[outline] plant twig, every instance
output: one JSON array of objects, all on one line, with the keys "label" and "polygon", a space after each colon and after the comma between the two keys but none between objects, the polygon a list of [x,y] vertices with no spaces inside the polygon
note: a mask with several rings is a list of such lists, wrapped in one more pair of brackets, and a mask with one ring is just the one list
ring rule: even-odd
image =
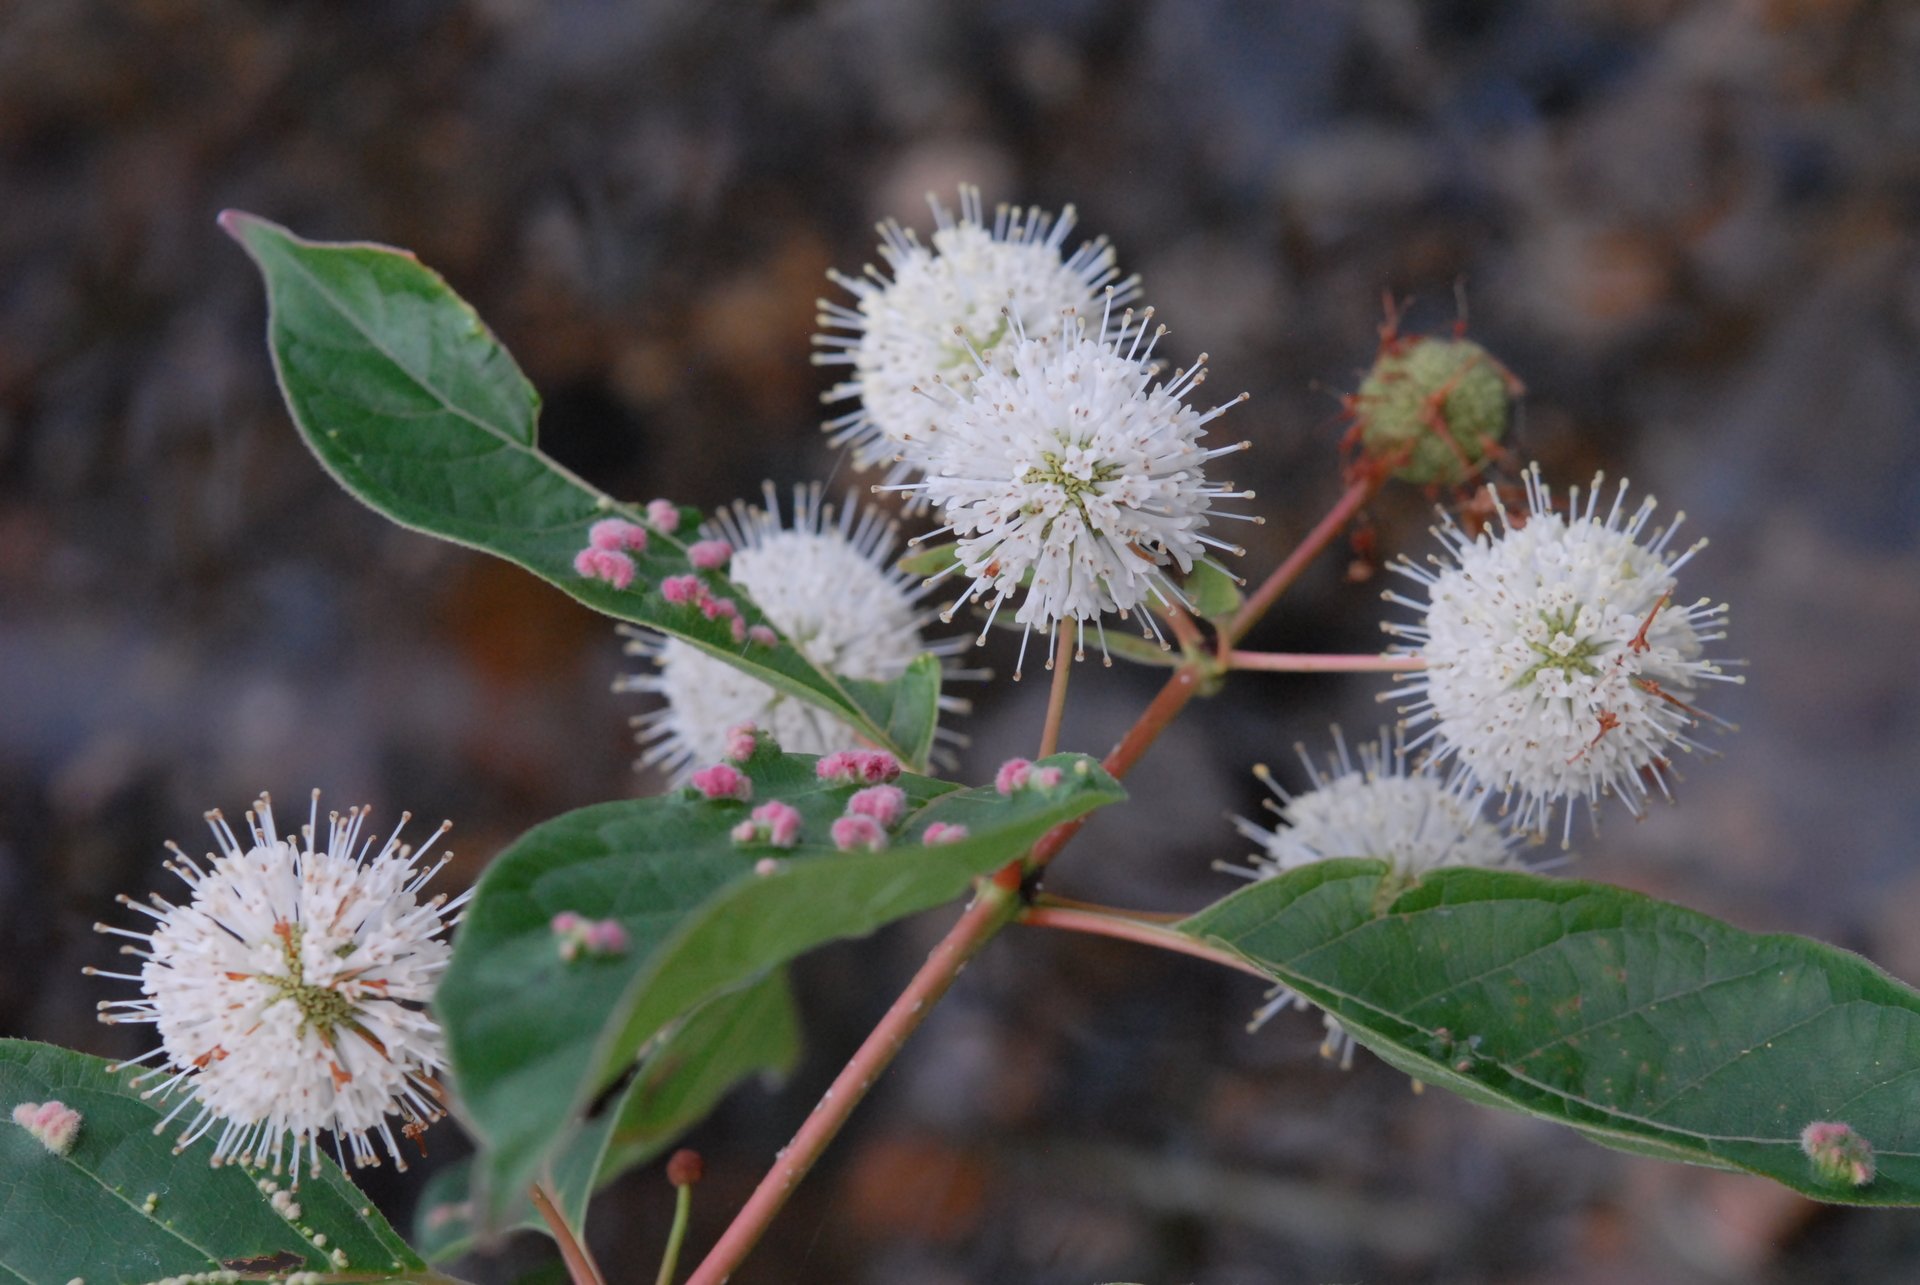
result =
[{"label": "plant twig", "polygon": [[1273,978],[1240,957],[1164,927],[1135,918],[1128,912],[1114,912],[1035,905],[1023,911],[1018,918],[1020,923],[1130,941],[1207,960],[1260,978],[1270,984]]},{"label": "plant twig", "polygon": [[1052,666],[1052,674],[1039,751],[1035,757],[1043,758],[1057,752],[1069,681],[1074,660],[1074,644],[1071,629],[1062,626],[1058,631]]},{"label": "plant twig", "polygon": [[571,1282],[575,1285],[605,1285],[605,1279],[586,1246],[576,1237],[542,1185],[536,1182],[530,1189],[531,1201],[545,1222],[558,1247]]},{"label": "plant twig", "polygon": [[1158,604],[1154,610],[1168,625],[1183,652],[1200,647],[1204,641],[1197,623],[1191,614],[1176,600],[1169,598]]},{"label": "plant twig", "polygon": [[938,945],[849,1061],[732,1222],[685,1285],[721,1285],[756,1244],[771,1221],[877,1079],[973,955],[1012,918],[1018,907],[1019,865],[1015,862],[982,889],[974,902]]},{"label": "plant twig", "polygon": [[681,1184],[676,1187],[675,1211],[660,1269],[656,1279],[656,1285],[673,1285],[680,1255],[690,1217],[692,1184]]},{"label": "plant twig", "polygon": [[1407,655],[1365,655],[1278,653],[1254,651],[1229,650],[1223,659],[1226,667],[1231,669],[1305,673],[1328,672],[1401,672],[1426,668],[1422,657]]},{"label": "plant twig", "polygon": [[1219,644],[1223,655],[1255,624],[1319,553],[1341,533],[1354,516],[1375,494],[1384,480],[1383,475],[1370,475],[1352,482],[1333,507],[1290,554],[1245,601],[1229,623],[1219,632]]}]

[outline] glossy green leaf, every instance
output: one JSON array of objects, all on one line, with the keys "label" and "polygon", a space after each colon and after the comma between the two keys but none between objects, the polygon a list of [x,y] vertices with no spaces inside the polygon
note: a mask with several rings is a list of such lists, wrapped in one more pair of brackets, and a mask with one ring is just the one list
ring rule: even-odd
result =
[{"label": "glossy green leaf", "polygon": [[[276,1211],[259,1175],[235,1166],[211,1167],[212,1143],[205,1139],[174,1155],[176,1126],[157,1136],[155,1128],[179,1098],[143,1100],[133,1082],[139,1071],[109,1072],[110,1062],[63,1049],[19,1040],[0,1040],[0,1279],[40,1285],[65,1285],[73,1280],[142,1282],[266,1262],[281,1271],[324,1271],[330,1280],[447,1282],[448,1278],[429,1270],[337,1168],[325,1160],[319,1177],[302,1176],[293,1218]],[[67,1154],[55,1154],[10,1118],[15,1106],[58,1100],[83,1116],[78,1135]]]},{"label": "glossy green leaf", "polygon": [[907,553],[897,560],[898,568],[910,574],[923,577],[933,577],[956,565],[958,561],[958,543],[950,541],[945,543],[913,545]]},{"label": "glossy green leaf", "polygon": [[[590,1197],[620,1175],[659,1156],[744,1079],[787,1073],[797,1058],[800,1046],[798,1015],[783,969],[742,989],[719,996],[664,1033],[642,1059],[636,1073],[614,1102],[576,1130],[553,1163],[551,1187],[557,1207],[578,1236],[583,1233]],[[429,1261],[444,1261],[469,1249],[475,1237],[470,1190],[471,1161],[463,1161],[439,1171],[421,1198],[415,1241]],[[530,1204],[523,1199],[511,1202],[501,1222],[506,1230],[545,1230]]]},{"label": "glossy green leaf", "polygon": [[[1638,1153],[1761,1174],[1822,1200],[1877,1205],[1920,1204],[1920,995],[1855,955],[1801,937],[1750,934],[1702,914],[1613,887],[1486,870],[1442,869],[1394,896],[1379,862],[1342,860],[1308,866],[1234,894],[1179,926],[1183,933],[1229,948],[1336,1017],[1359,1041],[1407,1073],[1475,1100],[1564,1123],[1603,1143]],[[1816,1121],[1844,1122],[1874,1146],[1879,1173],[1862,1186],[1824,1184],[1800,1148],[1801,1130]]]},{"label": "glossy green leaf", "polygon": [[[269,298],[269,346],[277,376],[296,426],[327,471],[357,498],[401,525],[495,554],[538,575],[598,612],[681,638],[786,693],[832,711],[868,739],[919,765],[935,714],[927,669],[917,668],[898,684],[850,684],[818,668],[784,640],[773,646],[734,643],[728,619],[708,620],[696,606],[667,604],[658,590],[664,577],[689,573],[685,542],[655,531],[627,590],[575,573],[572,564],[594,522],[612,514],[642,519],[538,450],[539,397],[502,345],[442,279],[406,252],[369,243],[312,243],[256,216],[230,211],[221,220],[263,273]],[[714,595],[735,600],[748,624],[766,623],[744,593],[719,573],[707,572]]]},{"label": "glossy green leaf", "polygon": [[[802,843],[789,853],[733,844],[728,834],[753,805],[676,795],[588,807],[534,828],[499,857],[478,883],[436,1004],[447,1028],[456,1087],[483,1151],[479,1186],[485,1212],[496,1221],[505,1201],[552,1157],[591,1098],[620,1076],[644,1044],[673,1019],[817,945],[860,934],[963,895],[973,880],[1016,857],[1050,827],[1123,797],[1118,785],[1091,760],[1070,754],[1047,760],[1065,771],[1059,786],[1004,795],[908,775],[899,779],[913,809],[890,849],[879,853],[839,853],[827,836],[854,788],[819,782],[812,758],[762,753],[749,764],[756,802],[785,799],[805,818]],[[623,956],[562,962],[549,923],[561,910],[620,921],[633,943]],[[924,848],[914,841],[934,821],[963,824],[970,832],[962,842]]]}]

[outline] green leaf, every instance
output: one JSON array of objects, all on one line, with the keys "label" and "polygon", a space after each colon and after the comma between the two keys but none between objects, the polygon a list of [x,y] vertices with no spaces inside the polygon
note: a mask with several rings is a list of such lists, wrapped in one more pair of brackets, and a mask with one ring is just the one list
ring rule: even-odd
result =
[{"label": "green leaf", "polygon": [[[178,1121],[161,1136],[154,1129],[179,1098],[143,1100],[132,1069],[113,1074],[107,1061],[59,1048],[20,1040],[0,1040],[0,1278],[40,1285],[65,1285],[71,1281],[143,1281],[225,1269],[239,1260],[270,1260],[281,1272],[307,1270],[332,1273],[328,1280],[445,1282],[449,1279],[428,1269],[337,1168],[323,1159],[320,1177],[303,1176],[296,1194],[298,1216],[290,1219],[274,1209],[256,1174],[235,1165],[211,1167],[212,1142],[204,1138],[176,1156]],[[54,1154],[9,1117],[20,1103],[59,1101],[82,1115],[80,1130],[68,1154]],[[346,1258],[344,1270],[328,1260],[336,1250]]]},{"label": "green leaf", "polygon": [[[667,604],[658,591],[661,579],[690,572],[683,541],[654,531],[628,590],[575,573],[572,563],[594,522],[615,513],[640,521],[643,515],[588,484],[537,449],[539,397],[502,345],[442,279],[406,252],[369,243],[310,243],[257,216],[228,210],[220,220],[261,269],[269,297],[269,347],[280,386],[298,430],[328,472],[355,497],[405,527],[495,554],[536,574],[598,612],[683,639],[777,689],[839,715],[862,736],[918,765],[925,760],[891,734],[895,727],[924,741],[921,725],[931,717],[925,669],[911,670],[900,685],[847,684],[811,663],[784,639],[775,645],[735,644],[726,619],[710,620],[695,606]],[[717,596],[733,598],[749,624],[768,623],[737,585],[712,572],[704,574]]]},{"label": "green leaf", "polygon": [[[1181,932],[1228,948],[1336,1017],[1360,1042],[1403,1071],[1481,1102],[1564,1123],[1604,1144],[1647,1155],[1761,1174],[1821,1200],[1874,1205],[1920,1204],[1920,995],[1853,954],[1797,936],[1752,934],[1689,910],[1620,889],[1511,872],[1440,870],[1396,895],[1378,861],[1320,862],[1243,890],[1181,924]],[[1800,1131],[1814,1121],[1844,1122],[1873,1145],[1879,1167],[1874,1181],[1857,1187],[1823,1184],[1799,1146]]]},{"label": "green leaf", "polygon": [[937,575],[956,565],[958,561],[958,543],[950,541],[938,544],[910,546],[910,551],[896,561],[899,569],[912,575],[930,577]]},{"label": "green leaf", "polygon": [[[631,1081],[612,1105],[577,1130],[552,1164],[552,1187],[557,1207],[577,1236],[583,1234],[590,1197],[628,1170],[652,1160],[713,1109],[732,1088],[754,1075],[784,1075],[798,1058],[800,1043],[798,1016],[783,969],[744,988],[715,998],[673,1027],[648,1051]],[[421,1198],[415,1240],[429,1261],[444,1261],[470,1248],[475,1236],[470,1189],[471,1161],[442,1168]],[[518,1198],[502,1220],[506,1230],[546,1230],[529,1202]]]},{"label": "green leaf", "polygon": [[[484,1153],[478,1188],[491,1226],[509,1198],[552,1156],[592,1097],[620,1076],[646,1042],[673,1019],[821,943],[857,935],[956,898],[978,878],[1016,857],[1050,828],[1123,796],[1119,786],[1092,761],[1076,755],[1053,756],[1065,777],[1053,790],[1026,789],[1009,796],[908,775],[899,780],[912,810],[892,848],[879,853],[839,853],[827,838],[854,788],[819,782],[810,757],[763,753],[748,764],[756,802],[785,799],[804,817],[803,843],[789,853],[734,844],[728,835],[752,805],[676,795],[600,805],[565,815],[528,832],[493,863],[477,885],[436,1004],[448,1033],[456,1089]],[[622,956],[561,961],[549,923],[561,910],[620,921],[632,943]],[[913,841],[934,821],[964,824],[970,833],[959,843],[924,848]]]},{"label": "green leaf", "polygon": [[1214,620],[1230,617],[1236,613],[1244,600],[1239,584],[1230,574],[1210,562],[1202,562],[1196,564],[1185,580],[1184,591],[1192,605],[1195,614],[1205,619]]}]

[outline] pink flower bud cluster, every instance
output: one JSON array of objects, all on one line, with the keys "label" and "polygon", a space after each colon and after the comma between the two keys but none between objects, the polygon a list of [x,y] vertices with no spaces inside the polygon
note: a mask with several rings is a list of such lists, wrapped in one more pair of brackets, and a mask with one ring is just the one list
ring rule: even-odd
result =
[{"label": "pink flower bud cluster", "polygon": [[710,800],[720,799],[749,800],[752,796],[752,784],[750,779],[731,763],[720,763],[695,771],[689,779],[689,785],[703,797]]},{"label": "pink flower bud cluster", "polygon": [[564,962],[572,962],[583,955],[589,957],[606,957],[624,954],[630,948],[630,938],[621,924],[615,919],[592,920],[572,911],[562,911],[553,916],[549,926],[556,939],[559,956]]},{"label": "pink flower bud cluster", "polygon": [[770,736],[752,722],[744,722],[728,728],[725,733],[725,745],[724,756],[728,761],[738,764],[746,763],[758,752],[763,742],[777,750],[777,745]]},{"label": "pink flower bud cluster", "polygon": [[64,1156],[71,1151],[82,1124],[82,1115],[56,1099],[43,1103],[23,1102],[13,1107],[12,1121],[26,1130],[51,1153]]},{"label": "pink flower bud cluster", "polygon": [[651,501],[646,505],[646,519],[655,529],[664,534],[670,534],[678,528],[680,521],[680,514],[678,506],[662,497]]},{"label": "pink flower bud cluster", "polygon": [[1023,789],[1050,790],[1060,785],[1065,775],[1058,766],[1044,765],[1037,766],[1027,759],[1013,758],[1003,763],[995,775],[995,789],[1005,797]]},{"label": "pink flower bud cluster", "polygon": [[802,823],[801,814],[789,804],[776,800],[763,804],[752,811],[749,818],[736,825],[730,833],[735,844],[743,845],[757,843],[784,849],[795,847],[799,839]]},{"label": "pink flower bud cluster", "polygon": [[640,525],[618,518],[609,518],[594,523],[589,532],[588,545],[576,554],[573,564],[576,573],[586,578],[602,580],[621,590],[628,588],[634,579],[635,565],[629,553],[644,553],[648,544],[648,532]]},{"label": "pink flower bud cluster", "polygon": [[1863,1186],[1873,1182],[1876,1170],[1873,1146],[1850,1126],[1842,1122],[1811,1122],[1801,1133],[1801,1146],[1820,1178],[1828,1183]]},{"label": "pink flower bud cluster", "polygon": [[707,620],[728,619],[732,637],[736,645],[750,641],[758,645],[771,646],[778,642],[777,635],[766,625],[748,626],[740,614],[738,606],[732,599],[714,597],[702,579],[693,573],[665,578],[661,584],[662,597],[671,605],[696,607]]},{"label": "pink flower bud cluster", "polygon": [[888,752],[875,750],[846,750],[825,755],[816,763],[816,775],[820,780],[833,784],[855,784],[874,785],[890,783],[899,777],[903,769],[898,759]]},{"label": "pink flower bud cluster", "polygon": [[702,540],[691,545],[688,550],[689,562],[698,570],[717,570],[725,567],[731,559],[733,550],[731,545],[723,540]]}]

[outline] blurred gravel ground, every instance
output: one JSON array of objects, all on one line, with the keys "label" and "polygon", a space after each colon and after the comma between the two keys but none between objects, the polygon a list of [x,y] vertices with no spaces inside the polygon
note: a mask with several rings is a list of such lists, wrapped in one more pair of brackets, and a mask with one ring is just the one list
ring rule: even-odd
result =
[{"label": "blurred gravel ground", "polygon": [[[159,842],[266,787],[455,817],[464,878],[514,834],[557,810],[634,791],[611,631],[517,572],[389,528],[342,496],[301,451],[271,389],[257,280],[211,222],[222,205],[251,208],[317,237],[367,237],[415,248],[488,316],[545,394],[551,448],[611,489],[717,505],[771,477],[850,479],[813,432],[824,377],[804,357],[823,270],[870,260],[876,217],[926,224],[920,194],[975,180],[995,199],[1078,204],[1090,231],[1108,231],[1174,329],[1172,355],[1212,352],[1218,392],[1255,395],[1228,423],[1258,446],[1235,471],[1273,516],[1245,565],[1266,569],[1335,494],[1336,397],[1369,361],[1383,290],[1412,299],[1415,325],[1448,326],[1464,297],[1475,331],[1532,389],[1519,446],[1561,484],[1624,471],[1714,538],[1686,585],[1729,601],[1753,682],[1714,702],[1743,731],[1687,773],[1682,806],[1581,839],[1578,874],[1642,886],[1753,926],[1821,934],[1920,981],[1920,790],[1920,421],[1920,7],[1867,0],[1388,2],[985,0],[980,3],[329,3],[11,0],[0,6],[0,1030],[117,1054],[135,1046],[90,1020],[96,990],[77,971],[107,952],[87,929],[115,892],[159,886]],[[1258,993],[1241,981],[1117,945],[1014,936],[968,973],[740,1278],[744,1282],[1097,1282],[1908,1282],[1920,1274],[1920,1215],[1821,1210],[1757,1182],[1640,1162],[1427,1092],[1367,1060],[1344,1076],[1318,1060],[1309,1016],[1242,1032]],[[1067,893],[1183,909],[1228,890],[1207,862],[1242,849],[1220,814],[1255,806],[1247,765],[1382,719],[1374,681],[1251,678],[1177,727],[1136,782],[1138,804],[1090,829],[1055,879]],[[709,1158],[694,1240],[709,1239],[942,925],[930,920],[817,956],[801,968],[813,1053],[784,1091],[742,1093],[694,1138]],[[1381,604],[1328,558],[1258,639],[1286,648],[1372,648]],[[671,1200],[650,1172],[606,1198],[594,1240],[618,1280],[649,1278]],[[1068,742],[1101,750],[1152,689],[1152,675],[1091,669],[1075,681]],[[972,720],[976,766],[1031,746],[1043,692],[996,685]],[[1424,549],[1426,500],[1398,492],[1374,511],[1383,549]],[[470,1274],[503,1281],[538,1248],[521,1244]],[[380,1176],[376,1193],[403,1216],[417,1185]]]}]

